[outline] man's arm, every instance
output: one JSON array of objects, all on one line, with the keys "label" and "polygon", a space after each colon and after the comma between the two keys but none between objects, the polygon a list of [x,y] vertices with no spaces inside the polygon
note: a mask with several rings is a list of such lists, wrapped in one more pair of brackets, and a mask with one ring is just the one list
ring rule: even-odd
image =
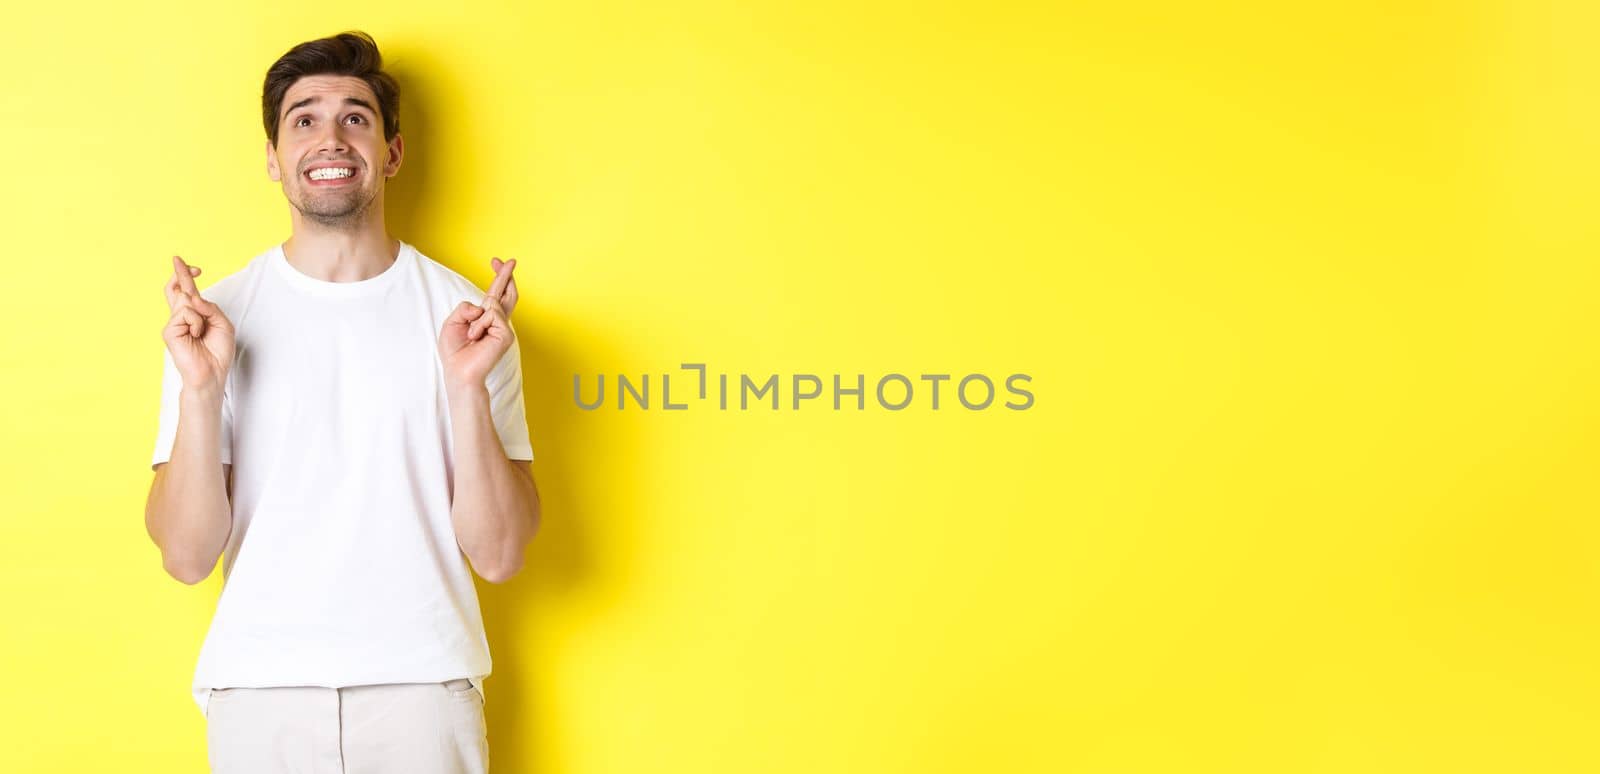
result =
[{"label": "man's arm", "polygon": [[454,456],[454,480],[451,518],[458,544],[479,576],[492,583],[504,583],[522,568],[524,549],[539,529],[541,509],[540,500],[531,470],[531,461],[511,460],[505,454],[493,422],[489,392],[483,383],[447,389],[451,419]]},{"label": "man's arm", "polygon": [[170,460],[158,464],[147,500],[145,515],[146,530],[161,551],[165,570],[175,578],[189,585],[198,583],[210,575],[231,534],[231,465],[218,463],[221,425],[221,395],[194,391],[185,388],[180,397],[182,407]]},{"label": "man's arm", "polygon": [[227,376],[235,350],[235,329],[219,305],[202,297],[193,279],[202,270],[173,255],[173,273],[163,286],[171,317],[161,333],[167,349],[162,392],[162,425],[157,444],[171,443],[171,447],[157,449],[154,479],[146,501],[145,520],[147,531],[162,553],[163,565],[169,574],[188,585],[198,583],[211,573],[231,534],[231,467],[220,454],[228,428],[223,413]]}]

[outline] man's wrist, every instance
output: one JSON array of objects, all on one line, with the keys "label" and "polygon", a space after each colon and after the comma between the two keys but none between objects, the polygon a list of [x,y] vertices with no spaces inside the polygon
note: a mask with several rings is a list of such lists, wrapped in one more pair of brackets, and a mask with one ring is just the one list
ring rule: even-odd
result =
[{"label": "man's wrist", "polygon": [[223,400],[223,390],[221,386],[211,387],[193,387],[185,385],[181,387],[179,397],[180,405],[194,405],[202,407],[220,407]]},{"label": "man's wrist", "polygon": [[446,389],[447,396],[452,405],[480,399],[487,402],[488,392],[485,382],[481,381],[460,383],[456,382],[446,382]]}]

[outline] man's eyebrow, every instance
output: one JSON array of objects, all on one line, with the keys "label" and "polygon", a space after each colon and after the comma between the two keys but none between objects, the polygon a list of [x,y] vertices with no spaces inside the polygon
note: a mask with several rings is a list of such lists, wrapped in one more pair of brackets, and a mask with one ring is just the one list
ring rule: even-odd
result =
[{"label": "man's eyebrow", "polygon": [[[367,101],[360,98],[346,96],[343,101],[343,104],[353,104],[364,108],[375,115],[379,112]],[[313,96],[295,102],[286,109],[284,114],[286,117],[291,113],[298,108],[320,100],[320,97]]]}]

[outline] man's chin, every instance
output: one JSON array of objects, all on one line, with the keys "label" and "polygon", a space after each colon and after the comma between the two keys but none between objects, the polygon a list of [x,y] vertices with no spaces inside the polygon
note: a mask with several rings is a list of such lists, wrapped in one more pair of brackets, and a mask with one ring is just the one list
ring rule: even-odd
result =
[{"label": "man's chin", "polygon": [[352,197],[344,201],[321,197],[307,197],[297,203],[297,208],[305,215],[322,219],[333,219],[346,218],[358,215],[363,208],[359,199]]}]

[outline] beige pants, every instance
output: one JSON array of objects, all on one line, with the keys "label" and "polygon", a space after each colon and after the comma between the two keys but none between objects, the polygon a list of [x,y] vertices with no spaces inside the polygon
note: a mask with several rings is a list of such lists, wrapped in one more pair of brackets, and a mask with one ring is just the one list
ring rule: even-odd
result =
[{"label": "beige pants", "polygon": [[310,687],[228,688],[211,690],[206,713],[208,758],[213,774],[485,774],[489,760],[482,697],[465,678],[443,682],[365,685],[340,688]]}]

